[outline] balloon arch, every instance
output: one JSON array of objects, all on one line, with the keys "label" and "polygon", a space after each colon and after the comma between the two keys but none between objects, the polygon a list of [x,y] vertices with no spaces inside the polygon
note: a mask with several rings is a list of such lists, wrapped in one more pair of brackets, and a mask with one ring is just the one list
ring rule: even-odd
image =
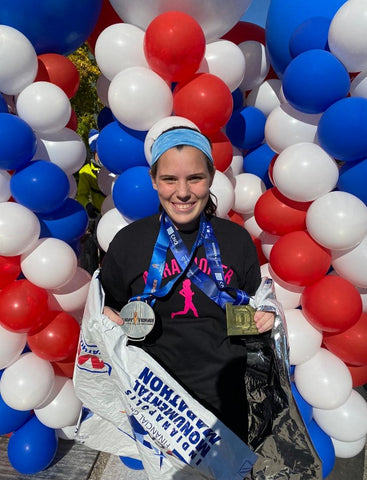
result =
[{"label": "balloon arch", "polygon": [[75,115],[69,102],[79,88],[79,74],[67,57],[86,41],[102,73],[95,88],[104,107],[99,116],[100,133],[96,148],[103,165],[98,184],[106,196],[96,236],[104,251],[115,234],[128,223],[158,211],[158,198],[149,181],[150,145],[166,127],[185,124],[198,126],[212,141],[216,172],[212,189],[218,200],[218,214],[248,228],[257,246],[263,275],[271,277],[286,314],[294,396],[311,438],[323,462],[323,476],[330,474],[336,457],[351,458],[363,449],[367,432],[367,403],[354,388],[367,383],[367,58],[367,3],[354,0],[271,0],[265,28],[241,20],[252,0],[162,0],[71,0],[35,2],[2,0],[0,7],[0,313],[0,434],[10,434],[7,457],[15,469],[28,475],[45,469],[55,457],[59,438],[76,425],[82,406],[74,392],[72,377],[82,314],[91,277],[78,263],[78,245],[87,228],[88,215],[76,200],[74,175],[86,161],[86,146],[76,131]]}]

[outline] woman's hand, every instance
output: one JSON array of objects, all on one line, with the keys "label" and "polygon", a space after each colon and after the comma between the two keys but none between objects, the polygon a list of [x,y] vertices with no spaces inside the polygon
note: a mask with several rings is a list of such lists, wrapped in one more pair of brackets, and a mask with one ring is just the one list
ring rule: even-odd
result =
[{"label": "woman's hand", "polygon": [[275,320],[275,314],[272,312],[268,312],[259,310],[255,312],[254,319],[257,328],[259,333],[263,333],[269,331],[273,328]]},{"label": "woman's hand", "polygon": [[105,306],[103,310],[103,314],[108,317],[111,321],[119,325],[123,325],[123,321],[119,314],[111,308],[107,306]]}]

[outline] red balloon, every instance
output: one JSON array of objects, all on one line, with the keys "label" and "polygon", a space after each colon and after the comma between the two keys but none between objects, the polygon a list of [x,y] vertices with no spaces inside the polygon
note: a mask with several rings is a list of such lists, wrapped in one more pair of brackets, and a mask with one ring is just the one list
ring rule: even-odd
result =
[{"label": "red balloon", "polygon": [[97,40],[101,32],[106,28],[111,25],[118,23],[122,23],[122,21],[116,12],[113,8],[109,0],[103,0],[101,11],[96,24],[91,34],[87,40],[87,44],[92,53],[94,54],[95,46]]},{"label": "red balloon", "polygon": [[358,387],[367,384],[367,365],[359,366],[346,365],[351,374],[353,383],[353,387]]},{"label": "red balloon", "polygon": [[240,214],[234,211],[235,210],[231,210],[228,212],[228,216],[231,221],[243,227],[244,227],[244,217]]},{"label": "red balloon", "polygon": [[55,375],[62,376],[70,378],[73,378],[74,369],[75,365],[75,359],[76,355],[74,353],[73,355],[61,361],[57,362],[51,362],[51,364],[54,370]]},{"label": "red balloon", "polygon": [[20,333],[29,333],[33,328],[37,328],[41,323],[43,314],[48,310],[48,295],[47,291],[33,284],[25,279],[14,281],[3,288],[0,294],[0,324],[8,330]]},{"label": "red balloon", "polygon": [[38,72],[35,81],[48,81],[60,87],[65,92],[69,99],[75,95],[79,87],[80,80],[79,73],[77,69],[70,59],[60,54],[54,53],[46,53],[38,56]]},{"label": "red balloon", "polygon": [[350,328],[340,333],[334,334],[324,334],[324,343],[327,349],[346,363],[353,366],[363,366],[367,365],[367,312],[363,312],[358,321]]},{"label": "red balloon", "polygon": [[230,141],[226,135],[222,131],[218,131],[213,133],[208,136],[212,144],[212,151],[214,163],[214,165],[218,171],[224,172],[228,169],[231,164],[233,157],[233,147]]},{"label": "red balloon", "polygon": [[27,341],[29,346],[34,353],[41,358],[53,362],[57,362],[65,359],[76,353],[79,340],[80,328],[79,324],[73,316],[65,312],[59,311],[50,311],[46,314],[48,321],[43,328],[32,335],[28,335]]},{"label": "red balloon", "polygon": [[243,42],[251,40],[260,42],[264,45],[266,44],[265,39],[265,29],[257,24],[252,23],[243,21],[239,21],[235,26],[222,37],[222,39],[228,40],[238,45]]},{"label": "red balloon", "polygon": [[20,260],[21,256],[0,256],[0,289],[17,279],[17,278],[21,272]]},{"label": "red balloon", "polygon": [[344,278],[333,275],[328,275],[318,281],[308,286],[303,290],[301,298],[301,304],[304,314],[309,322],[316,328],[325,332],[341,332],[353,326],[359,319],[362,313],[362,302],[360,294],[354,285]]},{"label": "red balloon", "polygon": [[319,245],[306,231],[293,231],[282,236],[276,241],[271,250],[269,260],[273,271],[284,281],[294,285],[303,286],[309,285],[320,279],[326,274],[330,267],[331,263],[331,256],[330,251]]},{"label": "red balloon", "polygon": [[220,130],[228,121],[232,113],[233,107],[233,100],[232,95],[227,85],[218,77],[212,74],[206,73],[196,74],[192,79],[187,82],[178,83],[173,92],[173,109],[176,115],[185,117],[195,123],[204,134],[210,134]]},{"label": "red balloon", "polygon": [[280,193],[277,188],[273,187],[264,192],[259,198],[256,203],[254,211],[254,215],[257,222],[261,229],[271,234],[279,236],[295,231],[306,230],[306,214],[311,202],[297,202],[289,199]]},{"label": "red balloon", "polygon": [[184,81],[191,77],[198,69],[205,53],[206,42],[204,33],[199,23],[193,18],[184,12],[176,11],[169,11],[156,16],[147,27],[144,38],[144,52],[148,63],[152,70],[168,81],[173,82]]},{"label": "red balloon", "polygon": [[69,128],[75,131],[77,130],[78,124],[78,119],[76,114],[74,110],[72,109],[71,108],[71,113],[69,121],[67,125],[66,124],[66,128]]}]

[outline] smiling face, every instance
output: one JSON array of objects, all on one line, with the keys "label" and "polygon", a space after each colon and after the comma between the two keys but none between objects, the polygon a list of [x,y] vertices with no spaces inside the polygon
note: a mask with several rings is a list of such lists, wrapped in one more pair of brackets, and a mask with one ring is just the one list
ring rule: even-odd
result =
[{"label": "smiling face", "polygon": [[201,213],[206,207],[209,197],[209,189],[212,183],[214,174],[209,172],[206,156],[201,151],[194,147],[188,146],[183,146],[179,148],[174,147],[168,150],[158,159],[156,172],[152,177],[153,187],[157,190],[161,205],[178,229],[184,230],[188,230],[192,228],[196,225]]}]

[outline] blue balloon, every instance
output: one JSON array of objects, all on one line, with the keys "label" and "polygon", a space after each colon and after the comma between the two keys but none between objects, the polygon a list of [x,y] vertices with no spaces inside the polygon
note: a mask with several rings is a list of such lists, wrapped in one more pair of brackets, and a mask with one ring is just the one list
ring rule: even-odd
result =
[{"label": "blue balloon", "polygon": [[13,170],[23,167],[29,163],[36,151],[37,145],[36,137],[30,126],[23,120],[15,115],[8,113],[0,113],[0,169]]},{"label": "blue balloon", "polygon": [[101,11],[102,0],[40,0],[33,2],[26,0],[2,0],[0,4],[0,24],[8,25],[22,32],[32,43],[38,55],[44,53],[55,53],[67,55],[73,52],[85,42],[93,31]]},{"label": "blue balloon", "polygon": [[97,142],[97,151],[100,161],[108,170],[117,175],[130,168],[138,166],[143,166],[147,167],[148,165],[144,152],[144,141],[146,132],[138,132],[121,125],[119,122],[115,121],[103,128],[99,135]]},{"label": "blue balloon", "polygon": [[0,93],[0,113],[8,113],[8,106],[6,101],[5,100],[4,96]]},{"label": "blue balloon", "polygon": [[299,25],[294,31],[290,38],[289,47],[292,58],[305,51],[313,49],[319,49],[328,50],[328,33],[331,21],[331,19],[324,17],[311,17]]},{"label": "blue balloon", "polygon": [[63,203],[68,197],[70,186],[68,178],[65,172],[57,165],[44,160],[31,161],[27,166],[13,174],[10,181],[10,187],[13,198],[19,203],[37,213],[48,213],[60,208]]},{"label": "blue balloon", "polygon": [[319,122],[317,132],[318,140],[321,147],[332,156],[337,159],[343,161],[350,161],[361,160],[367,156],[367,99],[360,97],[349,97],[340,100],[331,105],[322,115]]},{"label": "blue balloon", "polygon": [[41,232],[40,237],[53,237],[64,241],[68,243],[72,243],[80,238],[86,232],[88,225],[88,216],[84,207],[77,201],[68,197],[60,208],[50,213],[37,214],[41,227]]},{"label": "blue balloon", "polygon": [[241,109],[235,110],[232,115],[226,126],[226,133],[232,144],[241,149],[252,149],[258,147],[263,142],[266,117],[260,109],[250,106],[248,106]]},{"label": "blue balloon", "polygon": [[280,79],[284,71],[287,66],[292,59],[290,52],[290,40],[295,30],[304,22],[308,19],[315,17],[325,17],[331,21],[336,13],[346,0],[329,0],[325,1],[315,0],[272,0],[269,7],[267,17],[265,30],[267,47],[271,64]]},{"label": "blue balloon", "polygon": [[98,128],[100,131],[107,125],[111,123],[116,120],[110,108],[108,107],[104,107],[99,113],[97,117],[97,124]]},{"label": "blue balloon", "polygon": [[252,150],[248,151],[244,157],[243,165],[243,169],[245,173],[251,173],[261,178],[267,188],[272,188],[273,186],[270,180],[269,175],[269,167],[271,162],[273,158],[276,154],[266,143],[264,143],[256,148]]},{"label": "blue balloon", "polygon": [[359,198],[367,205],[367,190],[366,186],[367,172],[367,159],[355,162],[347,162],[340,168],[339,173],[339,177],[337,185],[337,189],[351,194]]},{"label": "blue balloon", "polygon": [[58,438],[55,430],[48,427],[41,423],[35,415],[29,420],[13,433],[8,442],[8,457],[10,462],[14,469],[23,474],[34,474],[43,470],[49,466],[54,458],[58,447]]},{"label": "blue balloon", "polygon": [[112,193],[113,200],[116,207],[123,216],[131,220],[135,220],[157,213],[159,209],[159,200],[157,192],[153,188],[149,172],[149,167],[137,166],[126,170],[119,176],[115,182]]},{"label": "blue balloon", "polygon": [[30,410],[24,411],[17,410],[12,408],[5,403],[3,399],[0,394],[0,435],[3,435],[11,433],[19,428],[29,419],[32,414]]},{"label": "blue balloon", "polygon": [[311,49],[300,54],[291,61],[284,72],[283,81],[283,89],[284,95],[287,100],[295,109],[308,114],[316,114],[324,112],[327,108],[337,101],[343,98],[348,94],[350,87],[350,77],[348,72],[344,65],[331,53],[327,51],[319,49]]},{"label": "blue balloon", "polygon": [[233,104],[233,110],[242,109],[244,105],[244,99],[242,91],[238,88],[232,92]]},{"label": "blue balloon", "polygon": [[335,464],[335,450],[331,439],[317,424],[313,419],[306,427],[315,449],[322,463],[322,475],[325,479],[330,473],[332,471]]},{"label": "blue balloon", "polygon": [[144,465],[143,464],[140,460],[129,457],[123,456],[118,457],[120,458],[121,462],[129,468],[135,470],[142,470],[144,469]]},{"label": "blue balloon", "polygon": [[305,400],[304,399],[299,392],[294,382],[291,383],[291,388],[293,396],[294,399],[298,407],[300,413],[305,423],[307,424],[311,422],[313,417],[313,407]]}]

